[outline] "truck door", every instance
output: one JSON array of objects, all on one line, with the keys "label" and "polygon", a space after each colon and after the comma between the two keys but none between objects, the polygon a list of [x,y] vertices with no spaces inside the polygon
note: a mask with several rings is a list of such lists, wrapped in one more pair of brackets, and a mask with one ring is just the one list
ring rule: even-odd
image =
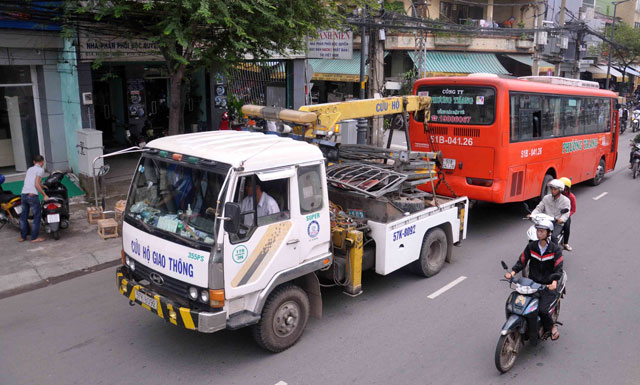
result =
[{"label": "truck door", "polygon": [[320,163],[306,166],[300,166],[297,171],[297,195],[293,200],[297,206],[293,209],[300,215],[294,215],[293,219],[297,237],[289,242],[297,241],[297,249],[300,263],[327,253],[330,249],[330,222],[326,189],[324,165]]},{"label": "truck door", "polygon": [[241,205],[241,230],[236,234],[225,234],[224,246],[225,254],[224,268],[225,296],[230,299],[263,289],[277,272],[297,265],[298,261],[294,246],[290,241],[294,232],[291,217],[292,180],[296,170],[292,169],[270,173],[248,174],[238,177],[234,189],[233,201]]}]

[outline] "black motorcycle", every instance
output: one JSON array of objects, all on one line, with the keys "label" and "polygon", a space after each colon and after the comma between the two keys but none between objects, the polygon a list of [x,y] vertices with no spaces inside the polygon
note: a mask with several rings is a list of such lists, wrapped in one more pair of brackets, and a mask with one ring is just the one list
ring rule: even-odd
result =
[{"label": "black motorcycle", "polygon": [[[528,278],[517,278],[513,277],[509,280],[503,278],[502,281],[509,282],[510,286],[514,290],[507,299],[505,308],[506,320],[501,330],[501,334],[495,350],[495,366],[502,373],[509,371],[514,365],[522,344],[527,340],[534,346],[541,340],[545,340],[550,337],[550,333],[544,333],[541,321],[538,314],[539,294],[546,289],[546,285],[539,284]],[[550,308],[549,313],[552,317],[554,324],[563,325],[558,321],[561,300],[566,292],[567,274],[564,272],[557,284],[556,297]],[[508,271],[506,263],[502,261],[502,267]]]},{"label": "black motorcycle", "polygon": [[632,175],[633,179],[635,179],[640,171],[640,143],[631,142],[632,149],[631,150]]},{"label": "black motorcycle", "polygon": [[42,207],[42,223],[46,231],[52,234],[55,240],[59,240],[59,230],[68,228],[69,224],[69,201],[67,188],[62,184],[62,180],[66,173],[55,171],[42,183],[43,188],[47,194],[48,198],[41,203]]}]

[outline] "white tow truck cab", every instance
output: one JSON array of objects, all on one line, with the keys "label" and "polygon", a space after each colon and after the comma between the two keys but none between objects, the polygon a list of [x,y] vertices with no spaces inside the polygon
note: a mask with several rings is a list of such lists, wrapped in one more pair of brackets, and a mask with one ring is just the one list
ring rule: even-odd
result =
[{"label": "white tow truck cab", "polygon": [[[124,216],[122,266],[117,269],[117,284],[121,294],[174,325],[207,333],[252,325],[255,339],[264,348],[277,353],[292,346],[302,334],[310,315],[319,318],[322,313],[320,280],[344,286],[346,294],[361,294],[361,272],[370,269],[383,276],[409,264],[424,277],[436,274],[451,256],[452,246],[465,239],[468,201],[465,197],[454,199],[424,193],[420,199],[401,197],[391,199],[383,194],[389,185],[387,176],[372,177],[370,168],[349,170],[328,164],[319,147],[305,141],[260,133],[229,131],[215,131],[160,138],[149,143],[139,162],[132,183]],[[361,175],[356,183],[348,176]],[[388,181],[375,187],[380,180]]]}]

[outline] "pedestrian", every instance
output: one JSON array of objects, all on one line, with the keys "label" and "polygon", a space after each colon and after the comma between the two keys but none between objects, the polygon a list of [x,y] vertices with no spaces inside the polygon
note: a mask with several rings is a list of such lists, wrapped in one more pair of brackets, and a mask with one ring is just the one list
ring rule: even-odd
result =
[{"label": "pedestrian", "polygon": [[33,215],[33,219],[31,233],[32,242],[39,242],[44,241],[44,238],[38,237],[41,215],[41,209],[38,191],[43,195],[45,201],[49,198],[44,191],[41,184],[41,180],[44,174],[44,158],[40,155],[35,155],[33,162],[34,165],[27,170],[23,188],[21,195],[21,206],[22,210],[20,218],[20,229],[21,235],[19,241],[21,242],[25,241],[29,230],[29,226],[28,219],[30,210]]},{"label": "pedestrian", "polygon": [[570,179],[566,177],[563,177],[559,179],[565,184],[565,188],[562,194],[569,198],[571,206],[570,208],[569,217],[564,225],[563,234],[563,244],[564,249],[568,251],[572,251],[572,247],[570,246],[568,242],[570,234],[570,227],[573,215],[576,211],[576,199],[575,195],[571,191],[572,183]]}]

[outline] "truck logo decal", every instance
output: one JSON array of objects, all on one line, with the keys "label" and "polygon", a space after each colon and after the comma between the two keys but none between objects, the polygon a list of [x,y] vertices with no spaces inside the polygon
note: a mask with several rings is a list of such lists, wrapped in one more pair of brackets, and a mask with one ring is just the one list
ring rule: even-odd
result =
[{"label": "truck logo decal", "polygon": [[289,231],[292,225],[291,221],[287,221],[269,225],[256,247],[240,270],[231,282],[232,287],[236,287],[251,283],[257,280],[273,258]]},{"label": "truck logo decal", "polygon": [[310,238],[316,238],[318,235],[320,231],[320,227],[319,223],[315,220],[311,222],[310,222],[307,229],[308,234]]},{"label": "truck logo decal", "polygon": [[234,262],[239,263],[243,263],[246,259],[248,255],[248,250],[244,245],[240,245],[235,247],[232,253],[232,258]]},{"label": "truck logo decal", "polygon": [[160,286],[164,284],[164,280],[162,276],[156,272],[151,272],[149,276],[151,281],[157,285],[161,285]]}]

